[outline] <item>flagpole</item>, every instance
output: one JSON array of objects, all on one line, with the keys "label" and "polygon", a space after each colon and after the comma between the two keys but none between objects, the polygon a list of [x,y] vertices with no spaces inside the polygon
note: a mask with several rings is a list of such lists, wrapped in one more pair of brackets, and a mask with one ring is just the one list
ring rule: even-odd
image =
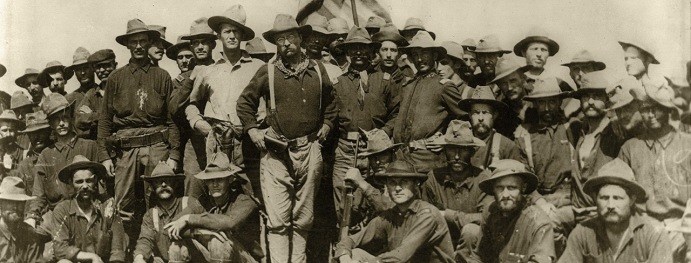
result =
[{"label": "flagpole", "polygon": [[356,5],[355,0],[351,0],[351,6],[353,17],[354,25],[357,27],[359,27],[358,15],[357,14]]}]

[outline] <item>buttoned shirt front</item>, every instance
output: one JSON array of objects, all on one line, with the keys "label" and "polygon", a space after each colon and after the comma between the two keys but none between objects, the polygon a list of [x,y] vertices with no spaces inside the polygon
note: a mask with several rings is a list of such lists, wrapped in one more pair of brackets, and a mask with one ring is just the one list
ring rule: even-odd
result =
[{"label": "buttoned shirt front", "polygon": [[33,228],[29,225],[23,222],[20,222],[10,230],[7,225],[0,226],[0,262],[7,263],[29,263],[38,262],[41,258],[41,254],[43,243],[48,240],[40,240],[39,236],[35,233]]}]

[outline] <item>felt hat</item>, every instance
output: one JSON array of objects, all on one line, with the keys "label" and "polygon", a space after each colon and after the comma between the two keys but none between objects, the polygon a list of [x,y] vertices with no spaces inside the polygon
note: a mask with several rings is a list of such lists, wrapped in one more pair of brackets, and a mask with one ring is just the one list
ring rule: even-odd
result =
[{"label": "felt hat", "polygon": [[490,86],[477,86],[472,92],[471,96],[465,99],[459,100],[459,108],[470,113],[471,105],[477,103],[487,104],[491,106],[498,112],[500,116],[508,112],[509,108],[505,103],[500,101],[496,99],[493,91]]},{"label": "felt hat", "polygon": [[487,145],[484,141],[478,138],[473,135],[470,123],[466,121],[456,120],[452,120],[448,126],[445,134],[433,140],[430,144],[435,145],[446,145],[466,147],[481,147]]},{"label": "felt hat", "polygon": [[4,109],[0,114],[0,122],[6,122],[10,123],[14,126],[15,130],[23,130],[25,126],[25,124],[21,119],[20,121],[14,111],[9,109]]},{"label": "felt hat", "polygon": [[[677,108],[674,102],[674,92],[670,89],[660,89],[652,93],[646,93],[635,97],[639,100],[642,105],[651,104],[657,104],[670,109],[676,110]],[[636,90],[631,90],[635,93]]]},{"label": "felt hat", "polygon": [[559,50],[559,46],[557,42],[548,37],[546,32],[542,29],[537,27],[531,29],[527,36],[516,44],[513,49],[514,53],[518,56],[523,57],[526,50],[531,43],[539,42],[547,45],[549,50],[549,56],[554,56]]},{"label": "felt hat", "polygon": [[285,14],[277,14],[274,21],[272,29],[263,33],[262,35],[264,39],[271,43],[275,45],[276,43],[274,36],[279,33],[295,30],[304,37],[312,31],[311,26],[307,25],[299,26],[297,22],[293,16]]},{"label": "felt hat", "polygon": [[219,178],[223,178],[237,175],[237,174],[243,170],[230,162],[228,156],[224,153],[218,152],[213,154],[209,160],[207,165],[203,171],[195,175],[195,178],[202,180],[214,179]]},{"label": "felt hat", "polygon": [[495,182],[499,179],[509,176],[515,175],[516,176],[520,176],[526,184],[526,188],[524,189],[523,194],[529,194],[536,190],[538,185],[538,180],[537,176],[526,168],[525,164],[513,159],[503,159],[492,162],[489,168],[491,171],[491,176],[481,181],[479,184],[480,189],[488,195],[494,195],[493,187]]},{"label": "felt hat", "polygon": [[503,48],[499,39],[496,35],[493,34],[485,36],[479,40],[474,51],[476,53],[497,53],[508,54],[512,52]]},{"label": "felt hat", "polygon": [[209,26],[207,17],[202,17],[193,21],[190,26],[190,30],[189,34],[181,36],[183,40],[204,39],[208,39],[215,40],[217,37],[213,29]]},{"label": "felt hat", "polygon": [[330,34],[336,38],[345,38],[350,30],[350,28],[346,20],[342,18],[338,17],[334,17],[328,21],[327,30],[328,28],[329,34]]},{"label": "felt hat", "polygon": [[273,52],[267,52],[264,42],[260,37],[255,37],[255,38],[247,42],[246,41],[245,49],[251,57],[253,57],[264,60],[264,59],[261,58],[266,58],[268,59],[274,56],[276,54]]},{"label": "felt hat", "polygon": [[68,71],[73,71],[76,66],[87,64],[89,63],[88,59],[91,54],[90,53],[86,48],[82,47],[78,47],[75,51],[73,55],[73,61],[72,65],[66,67],[65,70]]},{"label": "felt hat", "polygon": [[557,98],[562,98],[569,96],[569,92],[563,92],[560,87],[558,81],[556,77],[553,77],[542,80],[538,80],[533,84],[533,88],[532,92],[524,97],[523,100],[530,101],[534,101],[538,99],[542,99],[554,97]]},{"label": "felt hat", "polygon": [[439,58],[443,58],[446,54],[446,50],[442,47],[437,45],[434,40],[427,31],[418,31],[416,35],[411,39],[410,43],[411,44],[402,49],[407,52],[413,49],[419,48],[424,49],[428,49],[432,50],[437,53]]},{"label": "felt hat", "polygon": [[594,197],[603,185],[611,184],[618,185],[628,190],[628,192],[638,197],[638,202],[644,202],[647,198],[645,189],[640,184],[636,182],[633,170],[623,161],[620,159],[616,158],[611,161],[603,165],[598,171],[596,176],[587,180],[583,186],[584,193]]},{"label": "felt hat", "polygon": [[159,32],[160,39],[163,45],[163,49],[166,49],[174,44],[166,40],[165,33],[167,28],[165,26],[155,25],[148,25],[148,28],[155,31]]},{"label": "felt hat", "polygon": [[143,180],[151,180],[167,178],[178,179],[182,180],[186,178],[184,174],[176,174],[170,166],[169,166],[163,161],[159,161],[159,162],[155,167],[151,173],[150,175],[142,175],[141,178]]},{"label": "felt hat", "polygon": [[641,43],[635,43],[630,41],[618,41],[618,42],[622,48],[622,49],[626,50],[627,48],[632,46],[649,55],[651,59],[652,59],[651,64],[660,64],[660,63],[656,58],[654,55],[655,49],[654,49],[652,44],[644,43],[642,43],[644,41],[637,41]]},{"label": "felt hat", "polygon": [[595,71],[600,71],[605,69],[606,67],[605,63],[595,60],[592,55],[589,51],[584,49],[576,53],[570,62],[562,64],[562,66],[570,67],[575,65],[584,64],[591,64],[593,67]]},{"label": "felt hat", "polygon": [[0,65],[0,77],[4,76],[6,74],[7,70],[5,66],[1,64]]},{"label": "felt hat", "polygon": [[62,71],[63,75],[63,79],[64,78],[66,82],[68,80],[73,76],[74,72],[70,70],[67,70],[65,66],[63,65],[58,61],[52,61],[47,63],[45,68],[40,72],[37,78],[38,83],[43,87],[48,87],[50,83],[49,78],[50,80],[49,72],[51,72],[57,70]]},{"label": "felt hat", "polygon": [[28,113],[25,117],[26,124],[25,129],[20,132],[22,133],[28,133],[44,129],[49,129],[50,127],[47,119],[47,115],[42,111],[38,111],[33,113]]},{"label": "felt hat", "polygon": [[527,66],[524,66],[514,59],[508,58],[500,58],[497,62],[495,66],[495,78],[489,84],[493,84],[510,75],[515,72],[522,74],[528,69]]},{"label": "felt hat", "polygon": [[79,170],[84,170],[88,169],[95,173],[97,180],[101,177],[105,176],[107,172],[105,167],[100,163],[91,161],[86,157],[81,155],[77,155],[73,158],[72,163],[62,168],[58,173],[58,177],[60,181],[66,184],[70,185],[75,172]]},{"label": "felt hat", "polygon": [[428,177],[426,174],[417,172],[417,171],[413,164],[408,161],[402,159],[398,159],[388,164],[384,172],[377,174],[374,178],[377,180],[384,180],[387,178],[406,178],[419,180],[420,182],[424,182]]},{"label": "felt hat", "polygon": [[393,24],[387,24],[379,28],[379,32],[375,33],[372,37],[372,41],[380,43],[386,41],[390,41],[396,44],[399,48],[404,47],[409,45],[409,43],[399,32]]},{"label": "felt hat", "polygon": [[14,92],[11,98],[10,105],[10,109],[15,110],[22,107],[29,106],[34,106],[35,104],[29,97],[28,95],[21,91],[17,91],[15,92]]},{"label": "felt hat", "polygon": [[52,93],[45,96],[43,102],[41,105],[42,110],[46,115],[48,119],[52,115],[61,112],[64,110],[69,110],[73,108],[75,102],[68,102],[65,97],[57,93]]},{"label": "felt hat", "polygon": [[609,99],[610,106],[607,110],[615,110],[623,107],[634,101],[634,99],[633,94],[632,96],[630,92],[617,92],[612,95]]},{"label": "felt hat", "polygon": [[436,34],[433,32],[426,30],[426,29],[423,22],[420,18],[411,17],[406,20],[404,27],[400,30],[401,34],[406,31],[418,30],[427,31],[431,37],[432,39],[436,39]]},{"label": "felt hat", "polygon": [[166,49],[166,55],[169,59],[173,60],[177,60],[177,55],[180,50],[185,49],[192,51],[190,44],[191,43],[187,40],[183,39],[184,35],[180,35],[182,36],[178,36],[178,38],[175,44],[171,46]]},{"label": "felt hat", "polygon": [[318,34],[324,36],[333,37],[330,33],[328,27],[329,24],[327,18],[315,12],[311,14],[307,17],[303,23],[305,25],[310,25],[312,29],[312,34]]},{"label": "felt hat", "polygon": [[212,29],[217,32],[220,30],[220,25],[226,23],[231,24],[239,28],[242,33],[242,39],[238,39],[241,41],[247,41],[253,39],[255,36],[255,32],[250,28],[246,26],[246,13],[242,5],[233,5],[228,9],[220,16],[213,16],[208,19],[208,26]]},{"label": "felt hat", "polygon": [[580,98],[584,94],[588,92],[599,92],[606,95],[606,91],[610,86],[610,84],[603,74],[601,74],[598,72],[591,72],[584,75],[581,80],[582,84],[579,89],[571,93],[571,97]]},{"label": "felt hat", "polygon": [[27,68],[24,74],[15,80],[15,84],[20,87],[25,88],[25,89],[29,87],[30,83],[27,82],[27,78],[31,76],[38,76],[40,72],[36,69],[32,68]]},{"label": "felt hat", "polygon": [[475,40],[471,38],[467,38],[461,42],[461,45],[464,49],[464,51],[475,51],[477,44]]},{"label": "felt hat", "polygon": [[444,48],[445,49],[448,56],[452,56],[456,59],[461,60],[463,59],[464,52],[464,48],[459,44],[453,41],[443,41],[440,46]]},{"label": "felt hat", "polygon": [[144,22],[139,19],[133,19],[128,21],[127,26],[126,33],[122,35],[116,36],[116,42],[124,46],[127,46],[127,39],[132,35],[140,33],[146,33],[152,41],[160,37],[160,33],[158,31],[150,29]]},{"label": "felt hat", "polygon": [[337,45],[338,48],[345,50],[357,44],[363,44],[373,49],[378,49],[381,45],[381,43],[371,41],[371,38],[366,29],[361,27],[353,27],[348,34],[345,40]]},{"label": "felt hat", "polygon": [[369,17],[365,25],[365,27],[370,33],[370,30],[378,31],[380,28],[386,24],[386,20],[384,18],[374,15],[376,16],[373,16]]},{"label": "felt hat", "polygon": [[95,64],[110,60],[115,60],[116,56],[112,49],[102,49],[95,52],[88,57],[88,61],[91,63]]},{"label": "felt hat", "polygon": [[0,184],[0,199],[4,200],[17,201],[27,201],[32,200],[36,198],[35,196],[30,196],[26,195],[26,186],[22,179],[18,177],[14,176],[8,176],[4,178]]},{"label": "felt hat", "polygon": [[680,219],[671,222],[666,226],[666,230],[672,232],[680,232],[686,234],[687,234],[691,233],[691,199],[686,201],[686,207],[682,216]]},{"label": "felt hat", "polygon": [[366,148],[358,154],[363,157],[365,157],[386,151],[402,145],[401,143],[394,144],[392,139],[382,130],[378,129],[367,131],[360,129],[360,133],[366,140]]}]

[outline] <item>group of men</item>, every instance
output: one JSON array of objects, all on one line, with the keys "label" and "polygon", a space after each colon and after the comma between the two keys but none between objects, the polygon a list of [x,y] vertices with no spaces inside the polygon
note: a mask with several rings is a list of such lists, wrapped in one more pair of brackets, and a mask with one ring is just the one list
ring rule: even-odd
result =
[{"label": "group of men", "polygon": [[[567,64],[575,88],[556,76],[545,62],[559,51],[559,44],[537,28],[508,51],[496,35],[437,44],[436,37],[419,18],[409,18],[401,31],[381,17],[371,17],[364,26],[351,26],[343,19],[311,14],[302,22],[287,14],[277,14],[272,27],[259,38],[247,24],[244,7],[236,4],[220,15],[193,20],[188,34],[179,37],[174,44],[165,39],[166,28],[133,19],[115,40],[130,51],[128,63],[120,67],[111,48],[93,52],[78,48],[69,67],[53,60],[41,71],[29,68],[14,82],[23,89],[0,103],[0,177],[0,260],[11,262],[323,262],[321,250],[334,260],[345,262],[688,262],[691,207],[691,136],[686,132],[690,123],[687,83],[678,85],[648,72],[649,65],[659,63],[650,47],[634,42],[621,42],[628,77],[612,85],[600,71],[607,66],[583,49]],[[157,65],[165,56],[176,62],[180,72],[175,78]],[[315,236],[331,236],[338,226],[341,235],[315,247]],[[80,87],[67,95],[64,84],[74,75]],[[526,59],[524,64],[502,56],[511,53]],[[264,40],[276,46],[276,53],[265,51]],[[333,216],[325,228],[321,217],[330,212]],[[212,53],[220,43],[221,57],[214,61]]]}]

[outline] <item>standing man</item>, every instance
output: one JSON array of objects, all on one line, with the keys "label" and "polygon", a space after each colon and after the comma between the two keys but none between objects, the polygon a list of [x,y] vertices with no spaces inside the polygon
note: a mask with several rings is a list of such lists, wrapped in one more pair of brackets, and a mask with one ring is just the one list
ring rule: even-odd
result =
[{"label": "standing man", "polygon": [[78,47],[75,51],[73,57],[73,64],[65,68],[65,71],[74,72],[75,76],[80,84],[79,88],[66,96],[69,101],[74,101],[76,105],[79,105],[87,92],[97,86],[94,80],[94,70],[88,59],[90,55],[89,51],[82,47]]},{"label": "standing man", "polygon": [[[338,112],[332,85],[321,62],[307,58],[301,50],[301,45],[304,37],[311,32],[310,26],[299,26],[292,16],[280,14],[275,19],[273,28],[263,34],[264,39],[278,46],[278,56],[276,61],[260,68],[238,99],[237,112],[245,132],[249,134],[252,141],[261,151],[261,191],[268,215],[268,239],[272,262],[305,262],[305,253],[306,237],[313,221],[314,199],[323,168],[320,145],[334,125]],[[260,132],[256,117],[261,98],[268,98],[268,113],[266,119],[270,129]]]},{"label": "standing man", "polygon": [[647,198],[646,191],[634,178],[634,173],[628,165],[619,159],[615,159],[600,168],[596,177],[590,179],[584,184],[584,189],[597,203],[597,216],[578,225],[571,233],[568,239],[566,250],[558,261],[566,263],[577,262],[672,262],[672,248],[667,233],[650,222],[650,218],[637,211],[636,203],[644,202]]},{"label": "standing man", "polygon": [[269,59],[273,58],[275,56],[275,52],[268,52],[266,48],[263,40],[259,37],[255,37],[255,38],[247,42],[245,46],[245,50],[249,53],[250,57],[258,59],[268,64]]},{"label": "standing man", "polygon": [[92,140],[97,140],[98,119],[100,118],[99,112],[101,111],[106,85],[109,75],[116,69],[117,65],[114,52],[109,49],[102,49],[89,56],[88,61],[93,68],[97,76],[101,82],[94,88],[88,90],[79,104],[77,104],[76,121],[76,127],[80,136]]},{"label": "standing man", "polygon": [[26,194],[26,187],[24,183],[19,177],[9,176],[2,179],[2,183],[0,183],[0,261],[5,262],[40,262],[44,241],[35,233],[33,228],[22,221],[24,213],[24,207],[27,201],[30,201],[36,198]]},{"label": "standing man", "polygon": [[[390,164],[384,173],[376,176],[385,181],[387,192],[396,206],[383,212],[367,224],[363,231],[351,236],[346,237],[337,244],[334,258],[338,258],[340,263],[363,262],[429,262],[433,263],[444,262],[454,262],[452,241],[445,221],[439,210],[432,205],[419,199],[420,193],[419,187],[427,179],[427,175],[416,172],[414,166],[406,161],[399,160]],[[377,245],[378,249],[371,249],[371,245]]]},{"label": "standing man", "polygon": [[494,196],[495,202],[490,206],[487,218],[482,230],[483,234],[478,247],[477,254],[483,263],[505,262],[539,262],[550,263],[556,259],[553,236],[553,230],[547,215],[538,207],[529,203],[529,195],[537,188],[538,180],[536,175],[529,171],[523,163],[509,159],[496,161],[492,165],[492,175],[478,184],[481,190],[487,194]]},{"label": "standing man", "polygon": [[447,54],[445,49],[435,45],[431,36],[425,31],[419,31],[405,51],[414,64],[418,71],[414,78],[407,81],[401,89],[401,104],[399,114],[394,126],[393,138],[396,143],[402,143],[407,145],[407,149],[417,170],[421,172],[426,173],[435,168],[443,165],[444,159],[441,155],[441,146],[428,144],[442,134],[450,120],[458,118],[467,114],[458,108],[458,102],[461,98],[461,92],[449,81],[445,81],[436,73],[435,64],[437,60],[442,58]]},{"label": "standing man", "polygon": [[13,110],[5,109],[0,114],[0,158],[2,158],[0,169],[0,178],[9,175],[10,171],[16,168],[23,158],[23,153],[24,149],[17,142],[17,131],[24,129],[24,122],[17,117]]},{"label": "standing man", "polygon": [[42,102],[44,95],[43,88],[38,82],[37,78],[40,72],[38,70],[31,68],[27,68],[24,74],[15,80],[15,84],[20,87],[25,89],[29,94],[32,98],[34,104],[38,105]]},{"label": "standing man", "polygon": [[[322,53],[324,49],[328,49],[334,41],[342,36],[337,33],[329,32],[328,27],[329,27],[329,23],[326,18],[317,13],[314,13],[306,18],[305,25],[311,26],[312,30],[310,34],[306,37],[304,46],[308,59],[323,60]],[[342,68],[330,63],[323,63],[324,66],[330,79],[333,83],[337,83],[337,78],[347,71],[349,68]],[[335,22],[341,20],[333,20]],[[341,41],[336,43],[343,43]]]},{"label": "standing man", "polygon": [[190,41],[190,46],[194,54],[196,65],[200,65],[207,66],[212,64],[215,62],[212,57],[212,52],[216,45],[217,36],[208,24],[208,20],[205,16],[194,20],[190,27],[190,33],[187,35],[182,37],[182,39]]},{"label": "standing man", "polygon": [[476,50],[477,44],[475,40],[471,38],[467,38],[461,42],[461,47],[462,45],[464,51],[463,56],[463,61],[466,66],[463,70],[461,76],[466,82],[471,87],[476,87],[477,84],[474,78],[477,67],[477,62],[475,50]]},{"label": "standing man", "polygon": [[371,36],[379,32],[380,28],[387,24],[386,20],[383,18],[376,15],[369,17],[364,27],[367,31],[370,36]]},{"label": "standing man", "polygon": [[657,75],[649,74],[649,66],[652,64],[660,64],[660,63],[655,56],[652,45],[645,43],[639,43],[619,41],[618,42],[625,53],[624,61],[628,75],[632,76],[638,81],[637,89],[643,89],[648,93],[656,93],[659,89],[664,89],[668,92],[673,92],[664,77]]},{"label": "standing man", "polygon": [[149,25],[147,28],[151,30],[159,32],[160,37],[152,40],[151,45],[148,50],[148,55],[151,60],[153,66],[157,66],[162,59],[165,53],[166,49],[173,45],[173,44],[166,40],[165,37],[166,27],[158,25]]},{"label": "standing man", "polygon": [[[59,61],[51,61],[46,64],[46,66],[37,77],[38,84],[43,87],[48,87],[51,93],[56,93],[66,97],[65,85],[68,80],[73,76],[74,72],[66,70],[66,67],[62,65]],[[70,100],[72,103],[74,100]],[[70,98],[74,99],[74,97]]]},{"label": "standing man", "polygon": [[499,129],[505,129],[511,116],[511,112],[506,104],[495,99],[494,94],[489,86],[477,86],[470,97],[459,102],[459,107],[463,110],[469,113],[473,136],[483,141],[486,146],[480,146],[470,160],[471,164],[482,169],[490,167],[490,164],[498,160],[507,159],[511,159],[527,163],[518,146],[514,141],[503,135],[495,129],[495,124],[499,124]]},{"label": "standing man", "polygon": [[436,39],[436,34],[433,32],[426,29],[423,22],[420,18],[412,17],[411,17],[406,20],[404,27],[400,31],[400,33],[406,40],[410,42],[413,38],[420,31],[424,31],[428,32],[429,36],[434,40]]},{"label": "standing man", "polygon": [[116,207],[125,218],[125,227],[128,231],[129,240],[137,240],[143,214],[146,210],[151,189],[139,180],[140,176],[150,174],[157,163],[164,160],[171,168],[175,169],[180,158],[178,129],[172,120],[172,114],[167,110],[173,86],[169,73],[162,69],[151,64],[147,51],[152,43],[161,37],[157,31],[149,30],[142,20],[134,19],[128,22],[126,34],[116,37],[116,41],[129,49],[131,56],[128,64],[116,70],[109,76],[103,100],[98,127],[98,144],[99,160],[105,167],[109,175],[115,177],[115,196]]},{"label": "standing man", "polygon": [[379,32],[378,32],[371,37],[373,42],[381,43],[381,45],[377,51],[380,61],[375,68],[377,71],[370,75],[370,79],[380,81],[372,81],[375,83],[379,82],[383,86],[389,86],[394,97],[398,97],[400,94],[401,88],[404,83],[405,78],[400,68],[398,67],[397,62],[402,54],[402,48],[409,45],[408,41],[406,40],[392,24],[388,24],[380,28]]},{"label": "standing man", "polygon": [[527,67],[521,65],[512,59],[506,58],[498,61],[495,70],[496,77],[490,83],[496,85],[501,93],[493,93],[503,102],[510,108],[509,116],[516,116],[503,124],[500,130],[502,134],[510,138],[514,138],[526,132],[537,120],[533,105],[529,102],[522,99],[533,90],[533,85],[529,84],[527,76],[523,73],[527,70]]},{"label": "standing man", "polygon": [[476,85],[488,85],[497,75],[495,71],[498,59],[505,54],[510,54],[511,51],[503,49],[497,36],[492,34],[485,36],[481,39],[480,39],[474,52],[477,60],[477,65],[480,69],[480,73],[476,74],[474,77]]},{"label": "standing man", "polygon": [[[223,48],[223,59],[216,63],[205,68],[196,75],[193,88],[190,94],[190,104],[186,107],[185,112],[190,126],[198,133],[206,137],[206,157],[221,150],[228,155],[232,163],[241,167],[245,167],[244,154],[251,154],[255,163],[260,158],[256,148],[247,147],[252,145],[248,138],[243,134],[240,119],[236,110],[236,103],[240,95],[260,67],[265,64],[259,60],[251,58],[241,47],[241,42],[251,40],[254,36],[254,31],[245,25],[246,14],[242,5],[234,5],[221,16],[214,16],[208,19],[209,26],[216,32]],[[202,185],[193,178],[188,178],[188,195],[197,198],[203,193]],[[218,124],[211,125],[204,117],[227,122],[234,127],[224,127]],[[258,176],[251,176],[254,180]]]},{"label": "standing man", "polygon": [[26,135],[30,142],[31,142],[29,148],[22,153],[25,155],[14,171],[9,172],[14,176],[21,178],[29,188],[27,188],[27,194],[32,195],[36,170],[36,164],[38,160],[38,157],[43,150],[44,149],[52,145],[51,135],[52,131],[49,126],[46,114],[42,111],[27,114],[26,119],[26,128],[20,132]]},{"label": "standing man", "polygon": [[466,66],[463,60],[464,53],[461,45],[452,41],[444,41],[441,45],[446,51],[446,56],[439,58],[439,62],[437,66],[437,70],[438,74],[445,79],[447,79],[453,83],[455,87],[459,90],[463,99],[469,97],[472,89],[463,79],[461,76]]},{"label": "standing man", "polygon": [[547,75],[540,77],[545,70],[545,66],[547,61],[550,56],[554,56],[559,50],[559,46],[557,42],[545,36],[548,35],[542,29],[534,28],[527,34],[529,35],[515,45],[513,50],[516,55],[520,57],[524,57],[528,67],[525,73],[528,78],[532,80],[540,80],[551,76]]},{"label": "standing man", "polygon": [[166,56],[170,59],[176,62],[181,74],[191,70],[194,68],[195,64],[194,54],[193,53],[189,41],[182,39],[184,35],[178,37],[177,43],[173,45],[166,49]]},{"label": "standing man", "polygon": [[582,84],[582,80],[583,76],[589,73],[604,70],[606,67],[605,63],[595,60],[591,53],[587,50],[584,49],[576,53],[572,59],[569,63],[562,64],[562,66],[565,66],[569,68],[569,73],[572,79],[576,85],[577,90],[581,88]]}]

